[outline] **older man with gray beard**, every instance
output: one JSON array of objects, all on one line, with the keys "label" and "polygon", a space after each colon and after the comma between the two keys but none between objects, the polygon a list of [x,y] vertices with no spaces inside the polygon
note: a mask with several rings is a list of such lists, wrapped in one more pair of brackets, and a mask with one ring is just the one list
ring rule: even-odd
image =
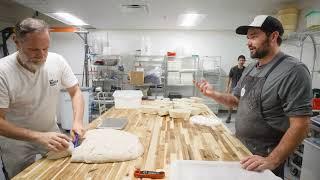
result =
[{"label": "older man with gray beard", "polygon": [[83,137],[84,133],[83,123],[84,100],[76,78],[66,60],[60,55],[48,52],[50,42],[49,29],[48,25],[43,21],[38,19],[26,18],[15,26],[15,34],[13,38],[18,51],[0,60],[0,140],[1,156],[7,178],[11,178],[35,161],[36,154],[40,154],[44,155],[49,151],[62,151],[67,149],[72,138],[60,133],[55,119],[56,107],[61,87],[65,87],[71,96],[73,108],[73,125],[71,133],[73,139],[75,132]]}]

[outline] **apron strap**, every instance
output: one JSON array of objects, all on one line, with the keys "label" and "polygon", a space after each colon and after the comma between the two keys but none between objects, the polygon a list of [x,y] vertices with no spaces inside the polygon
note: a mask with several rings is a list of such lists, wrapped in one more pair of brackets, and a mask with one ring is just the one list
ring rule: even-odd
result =
[{"label": "apron strap", "polygon": [[[269,70],[265,76],[265,81],[266,81],[271,72],[285,59],[291,56],[287,55],[283,55]],[[264,119],[265,117],[263,111],[263,107],[261,98],[262,94],[262,92],[261,92],[260,97],[260,104],[261,114]],[[261,88],[261,90],[262,91],[263,88]]]},{"label": "apron strap", "polygon": [[[265,76],[265,79],[267,79],[267,78],[272,71],[286,58],[291,56],[288,55],[285,55],[281,57],[270,69]],[[257,66],[255,65],[244,75],[246,76],[250,74],[252,70]]]},{"label": "apron strap", "polygon": [[291,56],[288,55],[283,55],[269,70],[265,76],[266,80],[267,78],[274,69],[285,59]]}]

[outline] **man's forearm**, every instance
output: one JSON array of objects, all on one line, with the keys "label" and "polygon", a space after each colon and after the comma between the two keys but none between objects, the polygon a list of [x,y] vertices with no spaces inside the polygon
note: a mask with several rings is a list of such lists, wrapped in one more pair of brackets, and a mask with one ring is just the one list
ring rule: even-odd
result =
[{"label": "man's forearm", "polygon": [[39,136],[39,132],[33,131],[25,128],[21,128],[14,125],[7,121],[2,118],[0,118],[0,135],[10,138],[25,141],[36,141]]},{"label": "man's forearm", "polygon": [[215,91],[214,95],[211,96],[211,98],[212,98],[219,103],[229,107],[237,107],[239,102],[238,98],[235,96],[231,94],[227,93],[223,93]]},{"label": "man's forearm", "polygon": [[80,87],[71,98],[72,100],[73,112],[74,122],[81,123],[83,122],[84,106],[84,99],[80,89]]},{"label": "man's forearm", "polygon": [[[267,158],[271,160],[280,164],[286,160],[287,158],[296,148],[303,140],[306,136],[308,131],[309,124],[308,120],[304,120],[308,122],[302,123],[299,125],[290,125],[289,129],[287,130],[285,134],[282,138],[280,142]],[[295,120],[298,121],[303,121],[303,120],[299,119]],[[307,118],[309,117],[304,117]]]}]

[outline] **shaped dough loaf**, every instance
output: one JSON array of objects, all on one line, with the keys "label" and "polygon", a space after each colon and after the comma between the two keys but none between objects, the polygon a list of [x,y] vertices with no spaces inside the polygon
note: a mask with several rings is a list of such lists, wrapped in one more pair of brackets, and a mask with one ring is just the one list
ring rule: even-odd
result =
[{"label": "shaped dough loaf", "polygon": [[137,136],[127,132],[118,130],[110,129],[95,129],[86,132],[84,140],[81,145],[74,150],[72,154],[71,161],[72,162],[98,163],[115,162],[131,160],[135,159],[142,155],[144,151],[144,148]]}]

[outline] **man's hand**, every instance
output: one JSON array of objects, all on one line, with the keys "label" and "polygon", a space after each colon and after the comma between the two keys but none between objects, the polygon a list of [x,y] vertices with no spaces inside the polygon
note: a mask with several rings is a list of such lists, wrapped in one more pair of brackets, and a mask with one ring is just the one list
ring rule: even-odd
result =
[{"label": "man's hand", "polygon": [[210,97],[214,97],[214,96],[216,92],[213,86],[212,86],[205,80],[200,80],[202,81],[198,82],[193,81],[193,82],[200,91],[200,92],[206,96]]},{"label": "man's hand", "polygon": [[200,91],[202,93],[206,96],[211,98],[217,102],[226,106],[231,107],[237,107],[239,103],[239,99],[233,95],[231,94],[225,93],[221,93],[215,90],[213,86],[209,84],[206,80],[202,80],[199,82],[193,81],[193,82],[195,85]]},{"label": "man's hand", "polygon": [[276,168],[281,164],[274,161],[267,157],[264,157],[256,155],[252,155],[252,156],[247,157],[241,160],[240,163],[244,169],[251,171],[262,171],[267,169],[272,170],[276,169]]},{"label": "man's hand", "polygon": [[70,133],[73,141],[74,139],[75,141],[75,133],[76,133],[78,134],[80,139],[82,139],[85,133],[85,131],[83,127],[82,123],[80,123],[77,121],[73,123],[73,125],[72,129]]},{"label": "man's hand", "polygon": [[54,132],[37,132],[36,141],[44,146],[50,151],[54,151],[56,152],[60,151],[67,150],[69,146],[69,143],[68,143],[71,139],[67,136],[63,134]]}]

